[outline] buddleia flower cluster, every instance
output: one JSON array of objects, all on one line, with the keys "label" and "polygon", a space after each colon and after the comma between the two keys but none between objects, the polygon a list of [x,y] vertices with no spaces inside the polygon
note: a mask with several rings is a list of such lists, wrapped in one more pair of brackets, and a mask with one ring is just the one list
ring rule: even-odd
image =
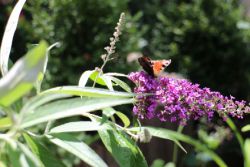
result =
[{"label": "buddleia flower cluster", "polygon": [[243,118],[244,113],[250,113],[250,107],[246,103],[246,101],[239,101],[232,97],[223,96],[220,92],[212,91],[208,88],[201,88],[199,84],[194,84],[189,81],[185,79],[170,78],[166,76],[155,78],[142,71],[143,72],[133,72],[129,74],[129,79],[136,84],[134,91],[137,95],[137,101],[134,106],[133,111],[140,119],[151,119],[156,117],[163,121],[177,122],[182,125],[186,125],[187,121],[192,120],[196,120],[202,117],[207,117],[210,121],[216,112],[225,119],[228,115],[234,117]]}]

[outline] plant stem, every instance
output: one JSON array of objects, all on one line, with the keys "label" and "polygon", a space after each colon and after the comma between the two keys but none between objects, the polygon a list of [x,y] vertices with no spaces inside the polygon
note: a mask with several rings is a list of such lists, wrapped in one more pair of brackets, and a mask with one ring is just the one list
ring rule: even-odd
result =
[{"label": "plant stem", "polygon": [[228,117],[227,118],[226,123],[227,123],[230,128],[231,128],[235,135],[237,140],[238,140],[240,147],[241,148],[244,159],[248,157],[245,157],[244,144],[244,140],[237,128],[233,121]]},{"label": "plant stem", "polygon": [[[178,155],[178,147],[176,143],[174,143],[173,153],[173,157],[172,161],[175,165],[176,164]],[[177,131],[179,133],[181,133],[184,127],[180,125],[179,124]]]}]

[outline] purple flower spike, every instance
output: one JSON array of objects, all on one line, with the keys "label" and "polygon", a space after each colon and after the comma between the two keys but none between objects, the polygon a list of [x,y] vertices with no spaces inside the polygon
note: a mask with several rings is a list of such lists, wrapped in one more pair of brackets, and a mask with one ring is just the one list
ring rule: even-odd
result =
[{"label": "purple flower spike", "polygon": [[230,96],[231,97],[224,96],[218,92],[212,91],[208,88],[200,88],[198,84],[194,84],[184,79],[177,79],[173,78],[163,77],[154,78],[142,71],[143,72],[134,72],[129,74],[129,79],[133,81],[136,85],[133,92],[137,93],[137,102],[134,107],[133,111],[135,115],[142,119],[150,119],[156,117],[163,121],[177,122],[182,125],[186,125],[188,120],[196,120],[202,117],[206,116],[210,121],[214,115],[214,112],[218,112],[220,116],[224,118],[228,115],[239,118],[243,118],[244,113],[250,113],[250,108],[245,101],[237,101],[234,97]]}]

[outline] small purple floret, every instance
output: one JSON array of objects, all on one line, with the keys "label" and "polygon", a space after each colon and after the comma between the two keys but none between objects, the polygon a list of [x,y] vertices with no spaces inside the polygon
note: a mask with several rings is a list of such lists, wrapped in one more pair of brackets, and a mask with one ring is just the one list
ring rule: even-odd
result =
[{"label": "small purple floret", "polygon": [[239,118],[243,118],[244,113],[250,113],[250,108],[245,101],[237,101],[234,97],[230,96],[231,97],[224,96],[218,92],[212,91],[208,88],[200,88],[199,84],[194,84],[184,79],[178,79],[166,77],[162,77],[154,78],[142,71],[143,72],[134,72],[129,74],[129,79],[133,81],[136,85],[133,92],[137,93],[137,102],[134,107],[133,111],[135,115],[142,119],[150,119],[156,117],[162,121],[179,122],[182,126],[186,124],[188,120],[196,120],[202,117],[206,116],[210,121],[216,112],[225,119],[227,115]]}]

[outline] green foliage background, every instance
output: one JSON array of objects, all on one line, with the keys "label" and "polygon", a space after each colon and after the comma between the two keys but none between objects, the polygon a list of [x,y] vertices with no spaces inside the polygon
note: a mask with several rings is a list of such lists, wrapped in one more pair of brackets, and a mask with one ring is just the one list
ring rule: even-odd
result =
[{"label": "green foliage background", "polygon": [[[51,43],[57,42],[61,42],[61,47],[52,51],[50,59],[48,83],[51,85],[60,84],[75,84],[82,71],[88,69],[92,69],[100,65],[101,61],[100,56],[104,52],[103,48],[110,42],[108,40],[112,33],[119,15],[123,10],[128,14],[125,32],[118,46],[118,53],[117,57],[106,70],[123,72],[127,73],[139,69],[133,65],[126,63],[126,57],[128,53],[138,51],[155,59],[171,58],[173,60],[169,70],[181,73],[189,78],[193,81],[199,83],[204,86],[243,98],[247,97],[249,93],[250,72],[250,51],[249,47],[250,37],[250,33],[249,28],[245,28],[241,26],[246,20],[238,3],[232,0],[228,1],[185,0],[179,1],[171,0],[167,1],[157,0],[148,0],[136,1],[126,0],[122,1],[78,0],[53,0],[49,1],[41,0],[28,2],[22,17],[18,35],[16,35],[17,40],[14,44],[14,52],[24,52],[23,45],[27,42],[34,45],[39,39],[44,38]],[[1,16],[1,20],[6,19],[6,7]]]}]

